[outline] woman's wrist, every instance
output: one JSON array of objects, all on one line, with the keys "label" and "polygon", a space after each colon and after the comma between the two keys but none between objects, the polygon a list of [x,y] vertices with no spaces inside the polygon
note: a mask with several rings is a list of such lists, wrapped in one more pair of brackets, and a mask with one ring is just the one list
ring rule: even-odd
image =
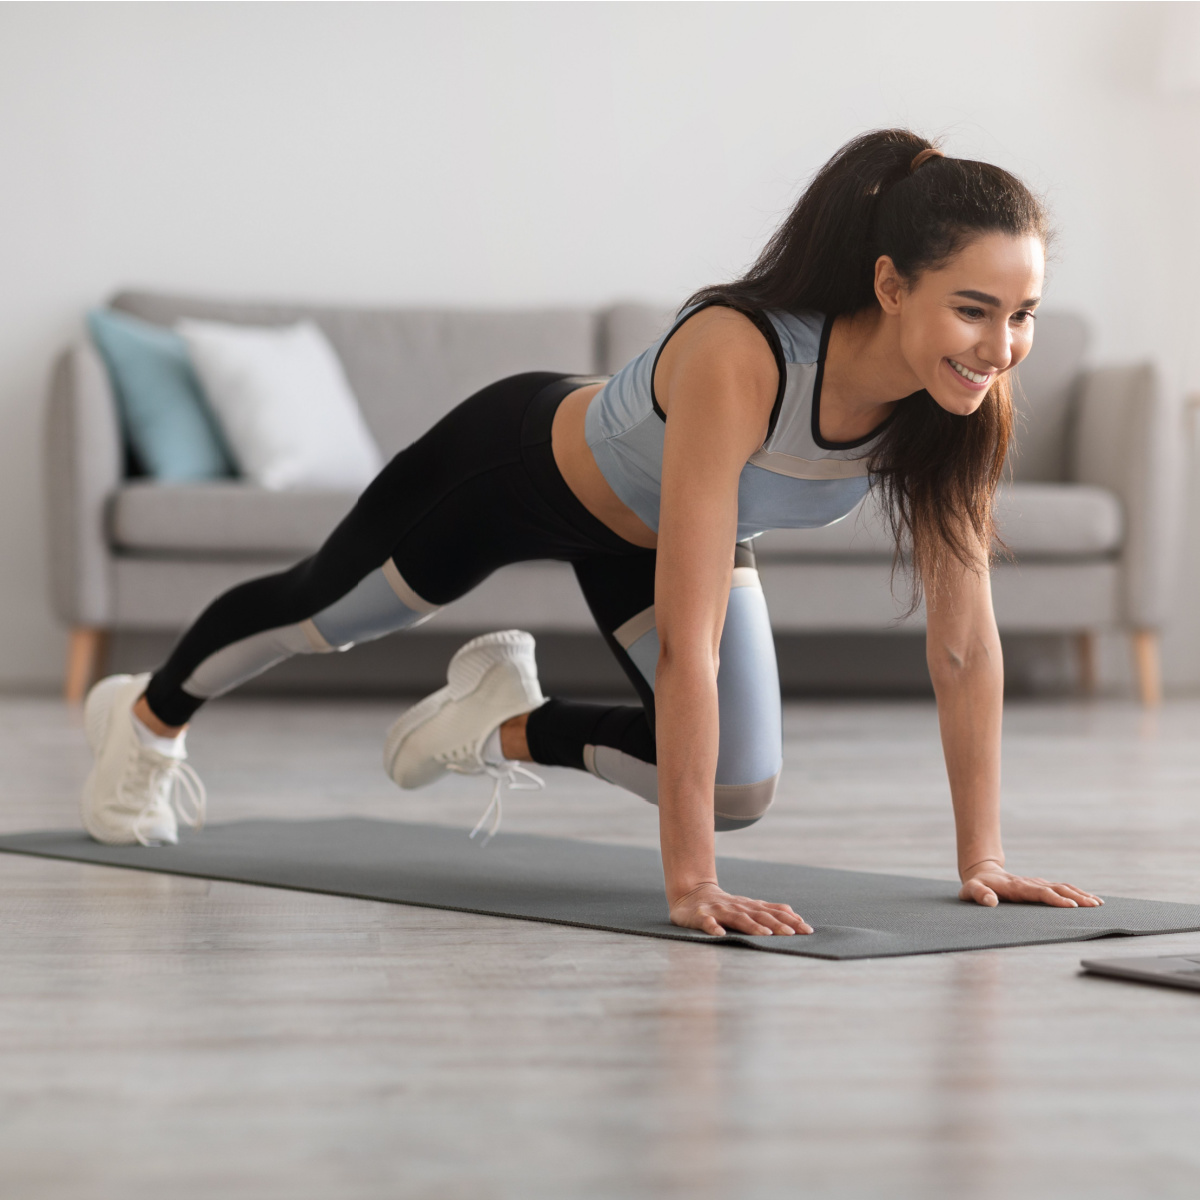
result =
[{"label": "woman's wrist", "polygon": [[696,879],[682,880],[667,879],[665,890],[669,906],[676,905],[695,893],[707,887],[719,887],[717,880],[715,876]]},{"label": "woman's wrist", "polygon": [[990,867],[1004,869],[1004,857],[1002,853],[998,856],[993,856],[978,858],[965,867],[960,867],[960,880],[965,883],[976,874]]}]

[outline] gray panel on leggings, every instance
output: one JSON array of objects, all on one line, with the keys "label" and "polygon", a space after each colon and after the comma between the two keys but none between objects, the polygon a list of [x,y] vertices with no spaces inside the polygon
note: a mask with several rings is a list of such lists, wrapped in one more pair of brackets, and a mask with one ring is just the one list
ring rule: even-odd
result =
[{"label": "gray panel on leggings", "polygon": [[726,619],[720,643],[718,687],[720,746],[716,777],[716,784],[746,784],[774,778],[782,768],[782,718],[780,689],[774,644],[764,595],[759,587],[735,587],[730,592]]},{"label": "gray panel on leggings", "polygon": [[[777,663],[766,603],[760,587],[732,587],[721,638],[718,689],[720,741],[716,780],[717,784],[753,784],[777,775],[782,765],[782,715]],[[653,690],[659,650],[658,632],[653,628],[628,647],[627,653]]]},{"label": "gray panel on leggings", "polygon": [[[718,940],[668,924],[658,852],[646,849],[502,832],[483,849],[461,829],[356,818],[308,821],[243,821],[187,833],[177,847],[103,846],[80,832],[58,830],[0,837],[0,850],[130,868],[281,887],[365,899],[575,925],[618,932],[691,941]],[[1096,909],[1061,909],[1009,903],[990,909],[956,900],[957,883],[735,859],[720,859],[721,884],[733,891],[789,903],[815,926],[814,935],[785,937],[728,936],[720,941],[769,951],[835,959],[877,957],[1081,940],[1118,935],[1162,934],[1200,929],[1200,906],[1113,897]]]},{"label": "gray panel on leggings", "polygon": [[660,648],[656,629],[651,629],[640,637],[627,648],[627,653],[653,691],[655,685],[656,671]]},{"label": "gray panel on leggings", "polygon": [[333,646],[370,641],[402,629],[411,627],[433,614],[415,612],[400,600],[381,569],[376,569],[361,580],[349,593],[311,618],[321,635]]},{"label": "gray panel on leggings", "polygon": [[315,652],[308,644],[299,625],[294,624],[262,631],[221,647],[198,664],[183,684],[183,690],[195,698],[210,699],[224,694],[296,653]]}]

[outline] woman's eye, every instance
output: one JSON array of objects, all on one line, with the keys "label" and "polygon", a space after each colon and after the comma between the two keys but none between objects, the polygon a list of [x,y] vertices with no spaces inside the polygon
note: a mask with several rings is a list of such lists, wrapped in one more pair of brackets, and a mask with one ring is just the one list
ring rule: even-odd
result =
[{"label": "woman's eye", "polygon": [[959,307],[958,312],[969,320],[977,320],[982,318],[986,315],[982,309],[975,307]]},{"label": "woman's eye", "polygon": [[1012,320],[1017,324],[1030,324],[1036,321],[1036,314],[1031,311],[1022,311],[1013,315]]}]

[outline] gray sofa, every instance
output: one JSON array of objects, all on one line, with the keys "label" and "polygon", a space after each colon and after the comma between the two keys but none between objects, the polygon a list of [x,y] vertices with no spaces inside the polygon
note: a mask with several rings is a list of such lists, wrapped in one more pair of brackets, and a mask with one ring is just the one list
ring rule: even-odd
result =
[{"label": "gray sofa", "polygon": [[[1083,685],[1090,687],[1095,633],[1116,628],[1131,635],[1140,694],[1148,704],[1159,698],[1158,638],[1167,614],[1181,491],[1180,431],[1148,365],[1085,369],[1086,327],[1077,316],[1048,313],[1039,317],[1036,349],[1022,369],[1022,420],[1012,479],[998,499],[1000,524],[1014,560],[997,563],[992,587],[1001,630],[1077,634]],[[103,363],[87,340],[65,349],[52,372],[45,443],[52,596],[56,613],[71,632],[65,693],[77,700],[102,666],[106,634],[116,630],[179,631],[219,592],[241,581],[280,568],[312,552],[354,501],[350,494],[314,491],[267,492],[236,481],[174,487],[128,477],[116,410]],[[537,311],[390,310],[236,303],[129,290],[112,298],[112,307],[164,325],[185,316],[267,325],[312,317],[338,350],[366,418],[385,455],[400,449],[467,394],[505,374],[532,369],[609,374],[650,343],[670,319],[670,311],[641,305]],[[853,515],[829,529],[769,533],[758,542],[761,573],[774,624],[781,631],[884,631],[920,625],[922,614],[898,623],[903,606],[890,587],[891,545],[870,499]],[[466,632],[518,625],[540,632],[570,632],[592,628],[569,568],[554,562],[510,566],[438,616],[432,627]]]}]

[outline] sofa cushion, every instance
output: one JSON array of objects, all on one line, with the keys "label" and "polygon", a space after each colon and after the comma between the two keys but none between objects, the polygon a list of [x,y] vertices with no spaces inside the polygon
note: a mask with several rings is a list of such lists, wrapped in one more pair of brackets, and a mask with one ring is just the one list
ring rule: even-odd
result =
[{"label": "sofa cushion", "polygon": [[130,481],[114,494],[110,515],[110,537],[116,549],[127,552],[214,557],[263,555],[285,559],[302,557],[313,552],[354,504],[358,493],[312,489],[273,491],[236,481],[170,486],[143,481]]},{"label": "sofa cushion", "polygon": [[289,326],[260,327],[184,319],[176,325],[245,479],[254,484],[274,490],[291,490],[302,487],[357,491],[366,487],[382,468],[382,458],[346,380],[342,365],[319,327],[308,321]]},{"label": "sofa cushion", "polygon": [[[997,522],[1000,534],[1017,560],[1108,557],[1120,549],[1123,530],[1123,513],[1118,497],[1106,489],[1084,485],[1017,483],[1001,488],[997,498]],[[754,545],[762,560],[831,559],[865,560],[891,558],[893,542],[873,493],[854,512],[834,525],[810,530],[775,530],[761,536]]]},{"label": "sofa cushion", "polygon": [[230,477],[237,473],[216,419],[209,409],[182,339],[177,334],[125,314],[104,310],[92,310],[86,318],[93,341],[105,361],[122,418],[123,429],[139,465],[151,476],[162,481],[180,482]]},{"label": "sofa cushion", "polygon": [[[353,505],[356,493],[306,489],[275,493],[238,481],[169,486],[146,481],[130,481],[113,496],[110,535],[115,548],[128,552],[215,556],[266,555],[288,558],[311,554]],[[1001,489],[997,499],[997,518],[1002,536],[1017,560],[1104,558],[1120,549],[1124,519],[1118,498],[1106,489],[1082,485],[1015,484]],[[892,543],[872,496],[865,503],[843,520],[821,529],[770,531],[755,542],[760,560],[890,560]]]}]

